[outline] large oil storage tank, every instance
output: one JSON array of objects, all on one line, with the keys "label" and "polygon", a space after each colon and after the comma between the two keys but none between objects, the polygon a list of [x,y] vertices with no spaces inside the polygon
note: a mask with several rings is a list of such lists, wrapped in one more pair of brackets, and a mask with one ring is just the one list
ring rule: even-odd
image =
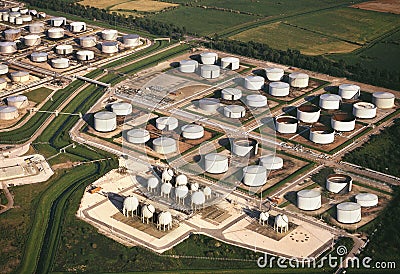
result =
[{"label": "large oil storage tank", "polygon": [[67,58],[53,58],[55,59],[51,59],[51,65],[53,68],[60,69],[64,69],[69,67],[69,59]]},{"label": "large oil storage tank", "polygon": [[123,38],[123,43],[125,47],[135,47],[140,45],[140,36],[136,34],[127,34],[129,35],[125,35],[121,38]]},{"label": "large oil storage tank", "polygon": [[309,77],[307,74],[303,73],[298,73],[297,72],[289,74],[289,82],[290,86],[297,88],[305,88],[308,86],[309,82]]},{"label": "large oil storage tank", "polygon": [[192,124],[188,124],[181,127],[182,135],[184,138],[189,139],[199,139],[203,137],[204,135],[204,128],[200,125]]},{"label": "large oil storage tank", "polygon": [[225,100],[231,100],[229,101],[235,100],[239,100],[242,96],[242,92],[240,89],[234,88],[225,88],[221,90],[221,98]]},{"label": "large oil storage tank", "polygon": [[358,118],[365,119],[370,119],[375,117],[376,115],[377,109],[375,105],[371,103],[365,102],[360,102],[353,104],[353,115]]},{"label": "large oil storage tank", "polygon": [[246,97],[246,105],[249,107],[258,108],[267,106],[267,97],[262,95],[256,94],[252,94],[247,96]]},{"label": "large oil storage tank", "polygon": [[335,133],[334,130],[326,126],[322,125],[318,125],[311,128],[310,131],[309,140],[317,144],[329,144],[334,142]]},{"label": "large oil storage tank", "polygon": [[23,23],[31,22],[32,20],[32,16],[30,15],[24,14],[26,15],[21,15],[20,19],[21,18]]},{"label": "large oil storage tank", "polygon": [[215,98],[204,98],[199,100],[199,108],[209,113],[215,113],[220,106],[220,102],[219,99]]},{"label": "large oil storage tank", "polygon": [[282,82],[271,82],[269,85],[269,91],[270,95],[280,97],[288,96],[290,87],[288,83]]},{"label": "large oil storage tank", "polygon": [[111,105],[111,108],[114,113],[118,116],[126,116],[132,113],[132,106],[130,103],[124,102],[118,102],[120,103],[115,103]]},{"label": "large oil storage tank", "polygon": [[266,76],[269,81],[280,81],[282,78],[284,74],[284,70],[280,68],[274,67],[270,67],[265,69]]},{"label": "large oil storage tank", "polygon": [[24,22],[22,17],[16,17],[14,23],[17,25],[22,25]]},{"label": "large oil storage tank", "polygon": [[178,122],[177,118],[173,117],[160,117],[156,119],[156,125],[157,129],[165,131],[170,131],[176,129],[178,126]]},{"label": "large oil storage tank", "polygon": [[332,128],[336,131],[345,132],[354,130],[355,126],[355,121],[356,121],[355,117],[351,114],[343,112],[338,112],[340,113],[335,113],[331,118],[331,124]]},{"label": "large oil storage tank", "polygon": [[8,73],[9,71],[9,70],[8,66],[4,64],[0,64],[0,75],[3,75]]},{"label": "large oil storage tank", "polygon": [[9,13],[7,12],[5,13],[3,13],[2,16],[2,21],[8,22],[9,20]]},{"label": "large oil storage tank", "polygon": [[360,87],[356,85],[350,84],[342,84],[340,85],[339,86],[339,90],[338,94],[344,99],[358,99],[358,98],[360,95]]},{"label": "large oil storage tank", "polygon": [[94,36],[83,36],[79,38],[79,43],[81,47],[86,48],[91,47],[95,47],[97,42],[96,37]]},{"label": "large oil storage tank", "polygon": [[105,53],[110,54],[117,53],[118,51],[118,43],[115,41],[106,41],[101,44],[102,52]]},{"label": "large oil storage tank", "polygon": [[228,169],[229,165],[228,161],[228,157],[224,155],[216,153],[210,153],[205,156],[204,163],[205,171],[209,173],[216,174],[225,173]]},{"label": "large oil storage tank", "polygon": [[60,39],[64,37],[64,33],[65,33],[64,29],[60,28],[51,28],[47,30],[47,36],[52,39]]},{"label": "large oil storage tank", "polygon": [[183,73],[193,73],[197,70],[198,66],[198,62],[194,60],[181,60],[180,62],[179,71]]},{"label": "large oil storage tank", "polygon": [[242,106],[238,105],[228,105],[224,107],[224,116],[230,118],[236,118],[236,119],[244,117],[246,113],[246,109]]},{"label": "large oil storage tank", "polygon": [[69,26],[69,30],[74,33],[78,33],[81,32],[86,31],[86,23],[84,22],[71,22]]},{"label": "large oil storage tank", "polygon": [[52,17],[54,18],[50,18],[50,25],[54,27],[58,27],[65,26],[67,21],[65,17]]},{"label": "large oil storage tank", "polygon": [[24,37],[24,44],[29,47],[33,46],[37,46],[40,45],[41,41],[41,40],[40,36],[35,34],[30,34],[32,35],[28,35]]},{"label": "large oil storage tank", "polygon": [[319,99],[319,106],[324,109],[331,110],[335,110],[340,108],[341,99],[342,99],[339,95],[331,94],[322,94]]},{"label": "large oil storage tank", "polygon": [[305,189],[298,192],[297,193],[297,205],[299,209],[304,210],[310,211],[315,210],[321,208],[321,192],[317,190],[313,189]]},{"label": "large oil storage tank", "polygon": [[214,79],[219,77],[220,75],[220,67],[216,65],[202,65],[200,68],[200,73],[201,77],[208,79]]},{"label": "large oil storage tank", "polygon": [[60,45],[56,46],[55,50],[57,54],[63,55],[67,55],[72,53],[73,51],[73,47],[72,45],[62,44],[64,45]]},{"label": "large oil storage tank", "polygon": [[382,109],[386,109],[393,108],[395,103],[395,95],[391,93],[387,92],[375,92],[374,94],[373,92],[372,100],[373,104],[378,108]]},{"label": "large oil storage tank", "polygon": [[21,83],[28,82],[30,78],[30,76],[29,72],[25,71],[15,71],[10,74],[11,78],[12,81],[15,82]]},{"label": "large oil storage tank", "polygon": [[95,55],[94,56],[94,51],[88,50],[81,50],[76,52],[76,56],[77,60],[82,61],[88,61],[94,59]]},{"label": "large oil storage tank", "polygon": [[320,117],[321,110],[320,108],[313,105],[302,105],[297,108],[297,119],[305,123],[314,123],[318,121]]},{"label": "large oil storage tank", "polygon": [[147,130],[143,129],[132,129],[128,131],[127,130],[126,137],[127,141],[134,144],[143,144],[150,140],[150,134]]},{"label": "large oil storage tank", "polygon": [[202,63],[205,64],[212,65],[210,64],[215,64],[218,59],[218,54],[213,52],[204,52],[200,54],[200,58]]},{"label": "large oil storage tank", "polygon": [[331,192],[336,193],[346,193],[351,191],[352,187],[352,179],[350,176],[343,174],[331,174],[327,176],[326,181],[326,189]]},{"label": "large oil storage tank", "polygon": [[337,205],[337,211],[336,213],[338,222],[346,224],[353,224],[359,222],[361,219],[361,207],[358,203],[350,202],[344,202]]},{"label": "large oil storage tank", "polygon": [[18,117],[18,110],[16,107],[4,106],[0,106],[0,120],[10,120],[14,119]]},{"label": "large oil storage tank", "polygon": [[265,184],[266,183],[267,175],[267,171],[265,167],[258,165],[252,165],[243,168],[243,182],[246,186],[255,187],[261,186]]},{"label": "large oil storage tank", "polygon": [[242,157],[247,156],[251,157],[258,154],[258,150],[259,146],[258,141],[252,138],[237,138],[233,140],[231,149],[233,154]]},{"label": "large oil storage tank", "polygon": [[260,165],[264,167],[268,170],[277,170],[283,168],[283,164],[284,164],[283,158],[280,157],[273,154],[268,154],[270,155],[267,155],[260,157],[259,161],[259,165]]},{"label": "large oil storage tank", "polygon": [[14,6],[16,7],[11,7],[10,10],[12,12],[19,12],[20,8],[19,6]]},{"label": "large oil storage tank", "polygon": [[10,41],[14,41],[20,38],[21,36],[21,29],[8,29],[4,31],[3,32],[5,40]]},{"label": "large oil storage tank", "polygon": [[28,9],[28,13],[31,15],[36,17],[38,13],[37,10],[31,10],[33,9],[29,10]]},{"label": "large oil storage tank", "polygon": [[29,104],[28,98],[26,96],[22,95],[15,95],[17,96],[12,96],[7,98],[7,105],[10,107],[14,107],[18,109],[21,109],[27,107]]},{"label": "large oil storage tank", "polygon": [[97,113],[94,115],[94,128],[96,131],[103,132],[110,132],[116,129],[117,124],[116,119],[116,114],[112,112],[106,111],[102,111]]},{"label": "large oil storage tank", "polygon": [[114,29],[106,29],[101,32],[101,36],[103,40],[112,41],[116,40],[118,35],[118,31]]},{"label": "large oil storage tank", "polygon": [[284,134],[289,134],[296,133],[297,131],[298,124],[298,120],[295,118],[291,116],[280,116],[275,118],[275,127],[277,132]]},{"label": "large oil storage tank", "polygon": [[221,68],[224,69],[228,69],[235,70],[239,69],[240,63],[239,58],[233,57],[225,57],[221,58]]},{"label": "large oil storage tank", "polygon": [[355,198],[356,202],[362,207],[369,207],[376,206],[378,203],[378,197],[376,194],[368,193],[360,193],[355,196]]},{"label": "large oil storage tank", "polygon": [[173,153],[177,151],[177,141],[171,138],[163,136],[153,140],[153,150],[158,153],[163,154],[168,154]]},{"label": "large oil storage tank", "polygon": [[23,15],[28,14],[29,10],[26,8],[21,8],[19,12]]},{"label": "large oil storage tank", "polygon": [[263,88],[264,84],[264,78],[260,76],[248,76],[243,80],[245,80],[244,85],[245,88],[251,90],[259,90]]},{"label": "large oil storage tank", "polygon": [[38,12],[36,17],[40,19],[45,19],[47,15],[45,12]]}]

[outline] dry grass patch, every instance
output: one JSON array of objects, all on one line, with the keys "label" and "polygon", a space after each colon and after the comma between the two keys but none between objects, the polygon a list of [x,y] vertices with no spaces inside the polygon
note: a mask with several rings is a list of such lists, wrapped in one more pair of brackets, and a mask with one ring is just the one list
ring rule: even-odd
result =
[{"label": "dry grass patch", "polygon": [[126,2],[113,6],[110,10],[114,11],[117,10],[134,10],[142,12],[151,12],[160,11],[167,8],[174,7],[178,6],[178,4],[169,3],[150,0],[137,0],[133,1]]},{"label": "dry grass patch", "polygon": [[371,1],[365,2],[351,6],[351,7],[356,8],[380,12],[385,12],[389,13],[400,14],[400,0],[380,0],[378,1]]}]

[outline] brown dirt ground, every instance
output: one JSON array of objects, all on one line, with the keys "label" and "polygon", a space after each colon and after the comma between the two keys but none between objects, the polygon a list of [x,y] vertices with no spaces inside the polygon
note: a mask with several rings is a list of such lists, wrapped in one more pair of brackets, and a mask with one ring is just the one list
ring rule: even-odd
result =
[{"label": "brown dirt ground", "polygon": [[371,1],[365,2],[351,6],[351,7],[356,8],[381,12],[385,12],[389,13],[400,14],[400,0],[380,0],[378,1]]}]

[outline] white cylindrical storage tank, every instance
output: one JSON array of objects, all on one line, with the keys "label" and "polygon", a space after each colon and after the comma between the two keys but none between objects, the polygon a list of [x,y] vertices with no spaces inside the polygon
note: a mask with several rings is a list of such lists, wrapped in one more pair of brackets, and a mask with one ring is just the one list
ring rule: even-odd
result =
[{"label": "white cylindrical storage tank", "polygon": [[18,117],[18,109],[15,107],[4,106],[0,106],[0,120],[12,120]]},{"label": "white cylindrical storage tank", "polygon": [[12,15],[9,15],[8,20],[10,23],[15,24],[15,21],[17,17]]},{"label": "white cylindrical storage tank", "polygon": [[132,105],[129,103],[125,102],[121,102],[119,103],[115,103],[111,105],[111,108],[114,113],[118,116],[124,116],[128,115],[132,113]]},{"label": "white cylindrical storage tank", "polygon": [[223,57],[225,58],[221,58],[221,68],[224,69],[228,69],[235,70],[239,69],[240,63],[239,58],[233,57]]},{"label": "white cylindrical storage tank", "polygon": [[352,179],[350,176],[342,174],[331,174],[327,176],[326,181],[326,189],[331,192],[336,193],[343,192],[347,192],[351,191],[352,187]]},{"label": "white cylindrical storage tank", "polygon": [[19,13],[18,11],[20,10],[20,7],[16,6],[17,7],[11,7],[10,10],[13,14],[14,13],[18,12]]},{"label": "white cylindrical storage tank", "polygon": [[225,100],[231,100],[229,101],[235,100],[239,100],[242,96],[242,92],[240,89],[234,88],[225,88],[221,90],[221,98]]},{"label": "white cylindrical storage tank", "polygon": [[245,77],[244,87],[247,89],[252,90],[259,90],[263,88],[264,84],[264,78],[260,76],[249,76]]},{"label": "white cylindrical storage tank", "polygon": [[361,219],[361,207],[358,203],[348,202],[344,202],[337,205],[337,221],[341,223],[348,224],[353,224],[359,222]]},{"label": "white cylindrical storage tank", "polygon": [[15,21],[14,23],[17,25],[22,25],[23,23],[24,22],[22,17],[17,17],[16,16]]},{"label": "white cylindrical storage tank", "polygon": [[8,66],[4,64],[0,64],[0,75],[3,75],[8,73],[9,71],[9,70]]},{"label": "white cylindrical storage tank", "polygon": [[106,111],[102,111],[97,113],[94,115],[94,127],[96,131],[103,132],[110,132],[116,129],[117,122],[116,121],[116,114],[112,112]]},{"label": "white cylindrical storage tank", "polygon": [[353,115],[358,118],[365,119],[370,119],[375,117],[376,115],[377,109],[375,105],[371,103],[363,102],[360,102],[353,104]]},{"label": "white cylindrical storage tank", "polygon": [[203,110],[210,113],[215,113],[220,106],[220,102],[219,99],[215,98],[204,98],[199,100],[199,108]]},{"label": "white cylindrical storage tank", "polygon": [[280,68],[274,67],[270,67],[265,69],[266,76],[269,81],[280,81],[282,78],[284,74],[284,70]]},{"label": "white cylindrical storage tank", "polygon": [[4,31],[3,32],[5,40],[10,41],[14,41],[20,38],[21,34],[21,30],[19,29],[8,29]]},{"label": "white cylindrical storage tank", "polygon": [[84,36],[79,38],[79,43],[81,47],[86,48],[91,47],[95,47],[97,42],[96,41],[96,37],[94,36]]},{"label": "white cylindrical storage tank", "polygon": [[128,34],[123,36],[123,43],[125,47],[135,47],[140,45],[140,36],[136,34]]},{"label": "white cylindrical storage tank", "polygon": [[248,107],[252,107],[256,108],[263,107],[267,106],[267,97],[262,95],[256,94],[252,94],[247,96],[246,97],[246,103]]},{"label": "white cylindrical storage tank", "polygon": [[23,22],[24,23],[31,22],[32,20],[32,16],[30,15],[24,14],[26,15],[21,15],[20,19],[21,18]]},{"label": "white cylindrical storage tank", "polygon": [[65,33],[64,29],[60,28],[51,28],[47,30],[47,36],[52,39],[59,39],[64,37],[64,31]]},{"label": "white cylindrical storage tank", "polygon": [[314,123],[318,121],[320,117],[321,108],[320,110],[320,108],[313,105],[301,105],[301,106],[297,108],[297,119],[305,123]]},{"label": "white cylindrical storage tank", "polygon": [[299,209],[304,210],[310,211],[315,210],[321,208],[321,192],[317,190],[311,189],[305,189],[298,192],[297,193],[297,205]]},{"label": "white cylindrical storage tank", "polygon": [[355,129],[355,123],[356,119],[355,118],[352,114],[346,113],[335,113],[331,118],[331,124],[332,128],[336,131],[345,132],[351,131]]},{"label": "white cylindrical storage tank", "polygon": [[113,41],[117,39],[118,33],[118,31],[114,29],[106,29],[101,32],[101,36],[103,40]]},{"label": "white cylindrical storage tank", "polygon": [[205,156],[204,163],[204,168],[206,172],[214,174],[218,174],[226,172],[228,169],[228,165],[229,165],[228,161],[228,157],[224,155],[216,153],[210,153]]},{"label": "white cylindrical storage tank", "polygon": [[309,77],[307,74],[303,73],[292,73],[290,74],[289,75],[289,82],[290,86],[297,88],[305,88],[308,86],[309,82]]},{"label": "white cylindrical storage tank", "polygon": [[37,16],[38,13],[37,10],[29,10],[28,13],[33,16]]},{"label": "white cylindrical storage tank", "polygon": [[126,137],[127,141],[134,144],[143,144],[150,140],[150,134],[147,130],[143,129],[132,129],[128,131]]},{"label": "white cylindrical storage tank", "polygon": [[34,24],[30,24],[28,27],[30,33],[35,34],[43,33],[45,28],[44,29],[44,24],[42,23],[32,23]]},{"label": "white cylindrical storage tank", "polygon": [[288,96],[290,87],[288,83],[282,82],[271,82],[269,85],[269,91],[270,95],[280,97]]},{"label": "white cylindrical storage tank", "polygon": [[204,64],[208,64],[210,65],[215,64],[218,59],[218,54],[213,52],[204,52],[200,54],[201,62]]},{"label": "white cylindrical storage tank", "polygon": [[355,198],[356,202],[362,207],[369,207],[376,206],[378,203],[378,197],[376,194],[368,193],[360,193],[355,196]]},{"label": "white cylindrical storage tank", "polygon": [[208,79],[214,79],[219,77],[220,75],[220,67],[216,65],[202,65],[200,68],[200,73],[201,77]]},{"label": "white cylindrical storage tank", "polygon": [[0,78],[0,90],[2,90],[6,88],[7,86],[7,80],[3,78]]},{"label": "white cylindrical storage tank", "polygon": [[54,68],[60,69],[64,69],[69,67],[69,59],[67,58],[53,58],[55,59],[51,59],[51,66]]},{"label": "white cylindrical storage tank", "polygon": [[37,18],[41,19],[45,19],[47,15],[46,14],[45,12],[38,12],[37,14]]},{"label": "white cylindrical storage tank", "polygon": [[317,144],[329,144],[334,142],[334,137],[335,135],[334,130],[325,126],[321,126],[319,125],[314,127],[313,126],[310,130],[310,134],[309,137],[310,141],[311,141]]},{"label": "white cylindrical storage tank", "polygon": [[73,51],[73,47],[72,45],[62,44],[64,45],[60,45],[56,46],[55,50],[57,54],[63,55],[67,55],[72,53]]},{"label": "white cylindrical storage tank", "polygon": [[272,154],[268,155],[267,155],[260,157],[259,161],[259,165],[263,166],[264,167],[268,170],[275,170],[283,168],[283,164],[284,162],[282,158]]},{"label": "white cylindrical storage tank", "polygon": [[194,73],[198,67],[198,62],[194,60],[181,60],[180,62],[179,71],[183,73]]},{"label": "white cylindrical storage tank", "polygon": [[331,110],[335,110],[340,108],[341,99],[342,99],[339,95],[331,94],[322,94],[319,99],[319,106],[324,109]]},{"label": "white cylindrical storage tank", "polygon": [[202,126],[194,124],[189,124],[181,127],[182,134],[182,138],[183,137],[187,139],[199,139],[203,137],[204,135],[204,129]]},{"label": "white cylindrical storage tank", "polygon": [[163,136],[153,140],[153,150],[158,153],[163,154],[168,154],[173,153],[177,151],[177,141],[171,138]]},{"label": "white cylindrical storage tank", "polygon": [[41,40],[40,36],[35,34],[30,34],[32,35],[28,35],[24,37],[24,43],[25,45],[30,47],[32,46],[36,46],[40,45],[41,41]]},{"label": "white cylindrical storage tank", "polygon": [[224,116],[230,118],[234,118],[239,119],[237,118],[242,118],[245,116],[246,112],[245,108],[243,106],[237,105],[228,105],[224,107]]},{"label": "white cylindrical storage tank", "polygon": [[71,22],[69,26],[69,30],[74,33],[82,32],[86,30],[86,23],[84,22]]},{"label": "white cylindrical storage tank", "polygon": [[2,15],[2,20],[6,22],[10,21],[9,20],[9,14],[7,13],[3,14]]},{"label": "white cylindrical storage tank", "polygon": [[16,71],[11,73],[11,80],[14,82],[20,82],[18,83],[28,82],[30,78],[30,76],[29,72],[25,71]]},{"label": "white cylindrical storage tank", "polygon": [[94,59],[94,52],[90,50],[81,50],[76,52],[76,56],[77,60],[82,61],[88,61]]},{"label": "white cylindrical storage tank", "polygon": [[178,126],[178,122],[177,118],[173,117],[160,117],[156,119],[156,125],[157,129],[165,131],[170,131],[176,129]]},{"label": "white cylindrical storage tank", "polygon": [[101,44],[102,52],[105,53],[110,54],[117,53],[118,51],[118,43],[114,41],[106,41],[108,42],[104,42]]},{"label": "white cylindrical storage tank", "polygon": [[251,165],[253,166],[248,166],[243,168],[243,182],[246,186],[255,187],[261,186],[265,184],[266,183],[267,175],[267,171],[265,167],[258,165]]},{"label": "white cylindrical storage tank", "polygon": [[7,98],[7,105],[10,107],[14,107],[18,109],[21,109],[27,107],[29,104],[28,99],[26,96],[22,95],[15,95],[17,96],[12,96]]},{"label": "white cylindrical storage tank", "polygon": [[360,95],[360,87],[356,85],[350,84],[342,84],[340,85],[339,86],[339,90],[338,94],[344,99],[358,99],[358,98]]},{"label": "white cylindrical storage tank", "polygon": [[1,10],[0,13],[0,21],[8,21],[8,16],[9,18],[8,11],[5,10]]},{"label": "white cylindrical storage tank", "polygon": [[258,141],[252,138],[238,138],[233,140],[231,150],[234,155],[240,156],[242,157],[247,156],[251,157],[257,154],[258,154],[258,148],[259,146]]},{"label": "white cylindrical storage tank", "polygon": [[378,108],[382,109],[386,109],[393,108],[395,103],[395,95],[391,93],[387,92],[377,92],[373,93],[372,101],[374,105]]},{"label": "white cylindrical storage tank", "polygon": [[298,120],[295,118],[291,116],[280,116],[275,118],[275,127],[277,132],[284,134],[289,134],[296,133],[297,131],[298,124]]},{"label": "white cylindrical storage tank", "polygon": [[67,22],[65,17],[52,17],[54,18],[50,18],[50,25],[54,27],[58,27],[66,25],[66,21]]},{"label": "white cylindrical storage tank", "polygon": [[21,8],[19,12],[23,15],[28,14],[29,10],[26,8],[22,8],[22,10]]}]

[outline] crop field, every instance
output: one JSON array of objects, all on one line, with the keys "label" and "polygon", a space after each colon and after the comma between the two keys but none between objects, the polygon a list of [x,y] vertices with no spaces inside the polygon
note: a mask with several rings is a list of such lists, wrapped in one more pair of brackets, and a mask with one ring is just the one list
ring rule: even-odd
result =
[{"label": "crop field", "polygon": [[145,12],[153,12],[163,10],[163,9],[178,6],[178,4],[169,3],[165,2],[150,0],[93,0],[85,0],[78,3],[84,6],[89,6],[112,11],[123,10],[131,10]]},{"label": "crop field", "polygon": [[358,4],[353,5],[352,7],[362,9],[375,11],[382,12],[386,12],[391,13],[400,14],[400,1],[398,0],[380,0],[378,1],[369,1]]}]

